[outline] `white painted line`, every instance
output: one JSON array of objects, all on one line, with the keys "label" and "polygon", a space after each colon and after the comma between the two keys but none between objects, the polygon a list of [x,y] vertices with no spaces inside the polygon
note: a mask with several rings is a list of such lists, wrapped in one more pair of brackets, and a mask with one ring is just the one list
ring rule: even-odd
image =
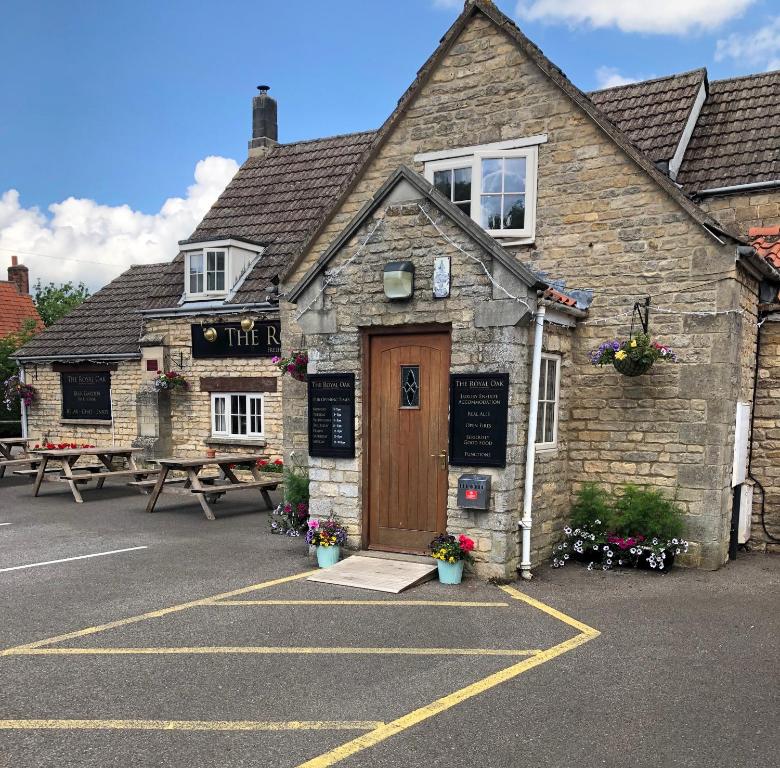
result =
[{"label": "white painted line", "polygon": [[54,560],[16,566],[5,568],[0,568],[0,573],[18,570],[27,568],[36,567],[66,562],[97,557],[120,553],[148,549],[147,545],[115,550],[72,557]]},{"label": "white painted line", "polygon": [[5,526],[10,525],[13,523],[7,522],[3,522],[5,523],[0,523],[0,526]]}]

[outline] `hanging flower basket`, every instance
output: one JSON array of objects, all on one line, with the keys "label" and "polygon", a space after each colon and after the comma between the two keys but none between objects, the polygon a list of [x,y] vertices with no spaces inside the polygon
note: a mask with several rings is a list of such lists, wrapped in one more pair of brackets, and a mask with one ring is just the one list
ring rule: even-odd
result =
[{"label": "hanging flower basket", "polygon": [[292,351],[289,357],[284,358],[276,357],[272,358],[272,363],[278,367],[282,374],[289,374],[293,379],[303,382],[307,381],[308,357],[307,351]]},{"label": "hanging flower basket", "polygon": [[26,407],[30,407],[37,397],[37,392],[33,386],[22,382],[18,375],[13,375],[3,382],[3,400],[6,408],[10,410],[16,405],[23,402]]},{"label": "hanging flower basket", "polygon": [[189,390],[189,383],[181,373],[174,371],[167,371],[159,374],[154,380],[154,388],[158,391],[185,391]]},{"label": "hanging flower basket", "polygon": [[604,342],[590,354],[590,360],[593,365],[600,366],[612,364],[617,371],[625,376],[634,377],[644,374],[658,361],[669,362],[677,362],[677,356],[671,348],[651,339],[647,334],[640,333],[635,336],[626,340],[615,340]]}]

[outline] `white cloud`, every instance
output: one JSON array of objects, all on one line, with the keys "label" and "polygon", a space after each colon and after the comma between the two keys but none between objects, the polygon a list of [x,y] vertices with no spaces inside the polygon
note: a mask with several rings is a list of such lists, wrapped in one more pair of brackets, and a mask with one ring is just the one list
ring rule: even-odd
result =
[{"label": "white cloud", "polygon": [[[34,207],[24,208],[17,190],[11,189],[0,195],[0,264],[8,264],[14,252],[29,269],[31,280],[85,282],[93,292],[133,264],[145,264],[172,259],[178,252],[177,241],[188,237],[239,167],[234,160],[210,155],[196,164],[194,175],[195,183],[188,187],[185,197],[168,198],[156,214],[144,214],[125,205],[107,206],[88,199],[69,198],[49,206],[49,216]],[[1,269],[0,280],[5,277]]]},{"label": "white cloud", "polygon": [[737,33],[733,33],[727,37],[716,42],[715,61],[721,61],[727,58],[738,60],[754,66],[763,67],[768,71],[780,69],[780,15],[771,22],[762,26],[757,32],[742,35]]},{"label": "white cloud", "polygon": [[621,74],[617,68],[608,66],[599,66],[595,73],[597,84],[597,89],[603,89],[630,84],[638,81],[638,78],[628,77]]},{"label": "white cloud", "polygon": [[586,25],[596,28],[616,27],[624,32],[632,32],[682,35],[690,32],[715,29],[725,22],[742,14],[756,0],[655,0],[651,3],[638,0],[519,0],[517,4],[517,15],[529,21],[563,22],[573,26]]}]

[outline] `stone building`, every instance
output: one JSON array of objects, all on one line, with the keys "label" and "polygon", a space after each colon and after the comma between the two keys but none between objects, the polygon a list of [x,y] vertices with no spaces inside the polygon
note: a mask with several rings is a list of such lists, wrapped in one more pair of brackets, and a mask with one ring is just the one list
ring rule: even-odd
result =
[{"label": "stone building", "polygon": [[[612,486],[631,481],[664,488],[685,507],[691,566],[721,566],[739,539],[771,547],[779,534],[780,480],[777,474],[779,262],[769,228],[780,224],[780,73],[710,82],[704,69],[589,94],[583,93],[490,1],[470,0],[380,130],[292,144],[278,144],[275,103],[263,90],[255,100],[250,157],[171,263],[132,269],[20,352],[27,373],[47,390],[28,415],[30,433],[67,437],[72,425],[62,418],[62,373],[111,368],[112,426],[79,424],[79,437],[147,441],[151,454],[258,445],[308,460],[314,513],[336,513],[348,523],[352,546],[419,552],[435,531],[468,531],[477,541],[478,572],[484,576],[526,575],[549,554],[578,486],[591,479]],[[625,338],[648,296],[651,335],[676,349],[680,360],[633,379],[589,364],[589,353],[606,339]],[[281,326],[281,349],[309,354],[309,384],[281,378],[266,356],[196,355],[195,345],[236,343],[242,320],[253,330]],[[191,392],[164,400],[148,392],[149,362],[180,369],[191,383]],[[227,434],[235,408],[250,410],[252,396],[262,400],[263,434]]]}]

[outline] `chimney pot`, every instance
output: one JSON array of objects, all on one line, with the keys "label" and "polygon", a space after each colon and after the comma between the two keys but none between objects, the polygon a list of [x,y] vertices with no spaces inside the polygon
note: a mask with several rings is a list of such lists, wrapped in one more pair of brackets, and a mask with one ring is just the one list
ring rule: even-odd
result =
[{"label": "chimney pot", "polygon": [[268,95],[269,85],[258,85],[256,89],[260,92],[253,99],[253,124],[252,137],[249,143],[249,157],[267,154],[271,149],[277,145],[278,134],[277,115],[277,102]]},{"label": "chimney pot", "polygon": [[18,264],[18,257],[14,255],[11,260],[11,265],[8,269],[8,281],[15,283],[20,294],[25,295],[29,295],[29,269],[24,265]]}]

